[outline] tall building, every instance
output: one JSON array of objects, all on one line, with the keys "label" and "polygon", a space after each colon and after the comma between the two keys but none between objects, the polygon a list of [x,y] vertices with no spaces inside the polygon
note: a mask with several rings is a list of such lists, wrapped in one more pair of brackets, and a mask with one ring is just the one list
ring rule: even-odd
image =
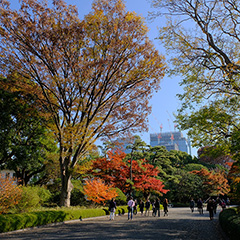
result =
[{"label": "tall building", "polygon": [[173,150],[177,150],[185,152],[189,154],[191,154],[191,148],[190,143],[185,137],[184,138],[182,133],[178,131],[173,131],[175,132],[166,132],[160,133],[150,134],[150,144],[152,147],[157,146],[165,146],[168,151]]}]

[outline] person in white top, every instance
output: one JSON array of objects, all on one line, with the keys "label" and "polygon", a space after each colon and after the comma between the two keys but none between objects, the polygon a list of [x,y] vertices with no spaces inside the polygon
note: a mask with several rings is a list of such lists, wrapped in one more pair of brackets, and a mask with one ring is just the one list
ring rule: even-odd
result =
[{"label": "person in white top", "polygon": [[135,203],[133,200],[133,197],[130,197],[130,200],[128,202],[128,221],[131,217],[131,221],[133,217],[133,210]]}]

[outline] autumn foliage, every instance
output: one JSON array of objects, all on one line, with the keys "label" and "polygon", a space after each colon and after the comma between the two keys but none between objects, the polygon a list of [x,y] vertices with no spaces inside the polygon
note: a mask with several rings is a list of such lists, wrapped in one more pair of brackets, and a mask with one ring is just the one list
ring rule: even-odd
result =
[{"label": "autumn foliage", "polygon": [[134,187],[137,189],[146,193],[148,193],[151,191],[155,191],[159,193],[164,193],[164,194],[168,192],[168,190],[164,189],[164,186],[161,180],[157,178],[159,173],[159,170],[152,165],[147,163],[146,160],[142,159],[139,163],[139,161],[132,160],[133,168],[133,177]]},{"label": "autumn foliage", "polygon": [[98,203],[101,203],[111,199],[117,196],[118,195],[115,189],[108,185],[104,183],[104,181],[100,179],[89,179],[85,181],[85,185],[83,189],[84,190],[84,194],[86,195],[88,200]]},{"label": "autumn foliage", "polygon": [[228,177],[230,179],[231,183],[231,196],[234,198],[239,200],[240,198],[240,162],[238,161],[234,163],[231,168],[229,172]]},{"label": "autumn foliage", "polygon": [[70,206],[70,185],[73,170],[79,159],[83,159],[87,151],[89,151],[97,139],[118,134],[125,134],[140,131],[147,128],[147,117],[150,111],[149,100],[154,92],[160,89],[159,84],[164,75],[166,66],[164,60],[147,36],[148,30],[143,18],[135,13],[127,11],[124,4],[121,0],[94,0],[92,6],[92,10],[82,21],[75,6],[67,5],[63,0],[53,1],[20,0],[20,6],[18,10],[10,8],[10,1],[0,1],[0,16],[0,62],[1,66],[0,73],[5,77],[14,70],[30,82],[37,84],[44,97],[42,103],[44,108],[50,112],[54,123],[51,129],[55,134],[59,147],[59,160],[62,182],[60,201],[60,206]]},{"label": "autumn foliage", "polygon": [[206,192],[210,194],[220,195],[224,195],[227,194],[230,190],[230,188],[228,184],[228,181],[224,173],[225,172],[219,171],[221,170],[213,171],[209,171],[205,169],[201,169],[200,171],[195,170],[191,172],[193,173],[199,176],[200,176],[203,181],[203,186]]},{"label": "autumn foliage", "polygon": [[120,151],[113,152],[109,150],[107,158],[99,158],[93,162],[93,167],[91,173],[95,176],[103,179],[106,183],[111,184],[115,187],[119,188],[123,192],[127,192],[134,188],[143,192],[147,194],[152,191],[155,191],[159,193],[165,193],[169,190],[165,190],[162,181],[158,177],[159,170],[152,165],[147,163],[144,159],[138,161],[132,160],[132,185],[129,180],[130,178],[130,162],[124,161],[126,154]]},{"label": "autumn foliage", "polygon": [[0,214],[7,213],[9,209],[16,205],[21,198],[21,192],[22,192],[20,187],[16,185],[15,180],[14,178],[8,177],[5,178],[1,173],[0,176]]}]

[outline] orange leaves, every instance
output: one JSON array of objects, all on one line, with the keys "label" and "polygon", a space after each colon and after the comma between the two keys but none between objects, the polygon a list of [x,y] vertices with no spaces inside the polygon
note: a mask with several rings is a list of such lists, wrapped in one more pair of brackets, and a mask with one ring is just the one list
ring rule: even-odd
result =
[{"label": "orange leaves", "polygon": [[21,188],[16,185],[15,180],[14,178],[7,177],[5,178],[1,173],[0,176],[0,214],[7,213],[10,208],[17,204],[21,197]]},{"label": "orange leaves", "polygon": [[230,186],[229,188],[227,177],[226,179],[225,173],[219,170],[215,171],[209,171],[205,169],[201,169],[200,171],[195,170],[191,172],[201,177],[203,181],[204,188],[210,193],[216,194],[217,195],[221,194],[222,195],[227,194],[230,190]]},{"label": "orange leaves", "polygon": [[117,196],[119,196],[118,195],[115,189],[114,189],[110,186],[106,185],[103,180],[98,179],[94,179],[90,180],[90,179],[85,181],[86,184],[83,189],[85,195],[87,195],[87,199],[97,203],[101,203],[111,199]]},{"label": "orange leaves", "polygon": [[[120,151],[115,152],[109,151],[108,154],[108,158],[97,159],[97,160],[93,162],[93,167],[92,174],[102,179],[106,182],[120,189],[124,192],[130,191],[131,185],[129,184],[130,172],[130,166],[123,160],[126,154]],[[169,190],[165,190],[163,184],[161,180],[157,178],[159,171],[153,165],[146,163],[144,159],[137,161],[132,160],[132,165],[133,187],[143,192],[148,191],[156,191],[160,193],[165,193]]]}]

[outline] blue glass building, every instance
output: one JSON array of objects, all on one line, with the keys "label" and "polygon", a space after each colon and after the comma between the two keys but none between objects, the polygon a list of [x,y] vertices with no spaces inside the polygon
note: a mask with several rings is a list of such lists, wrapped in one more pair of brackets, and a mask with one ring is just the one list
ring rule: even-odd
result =
[{"label": "blue glass building", "polygon": [[157,146],[165,146],[168,151],[173,150],[177,150],[185,152],[189,154],[191,154],[191,149],[190,142],[185,138],[181,132],[173,131],[175,132],[167,132],[150,134],[150,144],[152,147]]}]

